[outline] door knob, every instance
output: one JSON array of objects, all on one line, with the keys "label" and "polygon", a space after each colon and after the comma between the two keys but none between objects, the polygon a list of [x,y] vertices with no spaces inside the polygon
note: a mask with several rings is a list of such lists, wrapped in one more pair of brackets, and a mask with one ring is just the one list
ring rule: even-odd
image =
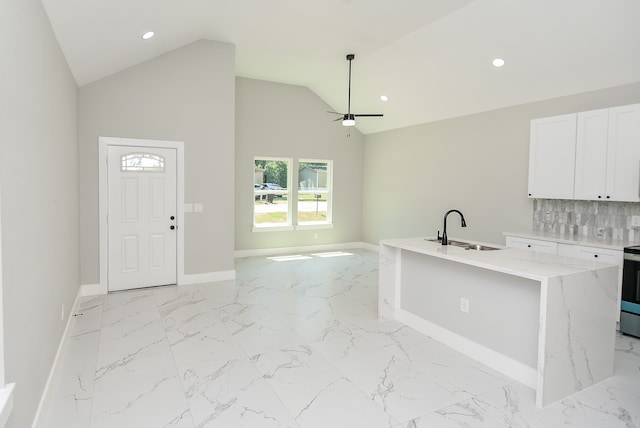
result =
[{"label": "door knob", "polygon": [[172,224],[170,227],[171,230],[174,230],[175,228],[174,224],[173,226]]}]

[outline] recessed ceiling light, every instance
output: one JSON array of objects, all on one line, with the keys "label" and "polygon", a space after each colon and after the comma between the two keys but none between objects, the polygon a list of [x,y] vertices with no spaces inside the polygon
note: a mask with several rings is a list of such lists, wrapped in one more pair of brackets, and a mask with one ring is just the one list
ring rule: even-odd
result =
[{"label": "recessed ceiling light", "polygon": [[142,37],[145,40],[147,40],[153,37],[155,33],[152,31],[148,31],[143,34]]},{"label": "recessed ceiling light", "polygon": [[504,59],[500,58],[497,58],[492,61],[493,66],[498,68],[504,66],[505,64],[505,63]]},{"label": "recessed ceiling light", "polygon": [[387,100],[388,102],[388,97],[384,95],[380,96],[380,98],[381,100],[386,102]]}]

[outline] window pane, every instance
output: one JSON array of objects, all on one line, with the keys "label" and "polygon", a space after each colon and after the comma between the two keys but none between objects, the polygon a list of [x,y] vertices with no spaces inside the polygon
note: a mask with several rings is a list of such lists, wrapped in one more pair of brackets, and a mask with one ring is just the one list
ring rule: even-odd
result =
[{"label": "window pane", "polygon": [[327,223],[331,222],[330,208],[331,180],[331,165],[330,161],[320,161],[308,160],[299,162],[298,182],[298,199],[297,203],[298,213],[298,224],[315,223]]},{"label": "window pane", "polygon": [[125,172],[165,172],[165,162],[164,157],[149,153],[133,153],[131,154],[123,155],[121,158],[121,171]]},{"label": "window pane", "polygon": [[288,189],[290,161],[286,159],[256,158],[254,162],[254,225],[259,226],[282,225],[290,225],[289,214],[291,210],[289,205],[290,197]]}]

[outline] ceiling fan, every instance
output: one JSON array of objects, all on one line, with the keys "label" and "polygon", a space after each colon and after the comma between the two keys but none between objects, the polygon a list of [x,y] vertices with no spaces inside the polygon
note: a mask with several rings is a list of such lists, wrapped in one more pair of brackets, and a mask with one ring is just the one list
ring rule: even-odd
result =
[{"label": "ceiling fan", "polygon": [[348,109],[347,113],[341,113],[330,111],[327,113],[337,114],[343,117],[335,119],[335,121],[342,120],[343,126],[355,126],[355,117],[382,117],[384,114],[357,114],[351,113],[350,109],[351,89],[351,61],[355,58],[355,54],[347,54],[346,58],[349,62],[349,70],[348,93]]}]

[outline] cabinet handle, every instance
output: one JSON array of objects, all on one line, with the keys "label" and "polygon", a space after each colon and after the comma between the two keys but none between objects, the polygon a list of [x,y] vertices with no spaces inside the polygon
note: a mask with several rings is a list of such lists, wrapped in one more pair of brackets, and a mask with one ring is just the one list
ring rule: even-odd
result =
[{"label": "cabinet handle", "polygon": [[529,192],[528,196],[532,196],[531,192],[530,194]]},{"label": "cabinet handle", "polygon": [[531,248],[531,244],[527,244],[527,247],[530,248]]},{"label": "cabinet handle", "polygon": [[598,199],[601,199],[603,197],[599,195],[598,194]]},{"label": "cabinet handle", "polygon": [[598,254],[595,254],[594,257],[597,258],[598,258]]},{"label": "cabinet handle", "polygon": [[610,196],[606,196],[607,199],[610,199]]}]

